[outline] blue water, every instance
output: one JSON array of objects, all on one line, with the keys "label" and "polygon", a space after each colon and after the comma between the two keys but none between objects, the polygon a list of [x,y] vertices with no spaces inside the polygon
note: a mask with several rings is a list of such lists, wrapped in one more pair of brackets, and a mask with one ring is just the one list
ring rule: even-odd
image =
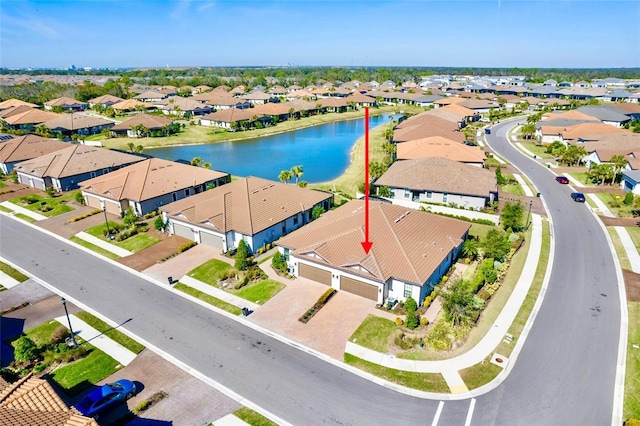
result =
[{"label": "blue water", "polygon": [[[211,169],[227,172],[239,176],[256,176],[278,181],[278,176],[282,170],[287,170],[296,165],[303,165],[303,175],[300,179],[312,183],[329,181],[341,175],[350,163],[350,152],[357,139],[364,135],[364,118],[325,124],[313,127],[271,136],[241,141],[147,149],[145,153],[159,158],[190,161],[193,157],[199,157],[212,164]],[[390,121],[388,114],[370,117],[370,129]],[[356,159],[357,162],[365,159]]]}]

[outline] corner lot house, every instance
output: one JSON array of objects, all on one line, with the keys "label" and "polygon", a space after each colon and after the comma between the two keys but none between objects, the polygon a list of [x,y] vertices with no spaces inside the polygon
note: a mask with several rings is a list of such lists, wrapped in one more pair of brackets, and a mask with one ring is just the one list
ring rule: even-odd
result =
[{"label": "corner lot house", "polygon": [[224,251],[235,249],[240,240],[244,240],[252,252],[268,243],[272,242],[311,221],[313,207],[322,206],[326,211],[330,208],[332,195],[324,192],[302,188],[255,177],[247,177],[170,204],[160,208],[169,227],[170,232]]},{"label": "corner lot house", "polygon": [[295,276],[308,278],[334,288],[356,294],[381,304],[391,296],[403,301],[410,296],[421,303],[456,259],[471,225],[465,222],[387,203],[371,201],[369,208],[371,250],[366,254],[360,244],[365,238],[363,229],[365,202],[354,199],[339,208],[323,215],[319,219],[284,237],[276,242]]},{"label": "corner lot house", "polygon": [[208,188],[213,188],[228,182],[230,178],[229,174],[157,158],[151,158],[112,172],[82,182],[80,186],[87,205],[102,209],[118,214],[131,208],[139,216],[152,212],[162,206],[189,196],[203,192]]},{"label": "corner lot house", "polygon": [[5,174],[9,174],[13,171],[15,164],[63,149],[67,148],[71,145],[67,143],[30,134],[24,136],[16,137],[0,141],[0,170]]},{"label": "corner lot house", "polygon": [[16,164],[15,168],[20,182],[43,190],[47,187],[52,187],[58,191],[66,191],[78,188],[78,184],[83,181],[97,176],[143,160],[144,158],[138,156],[86,145],[72,145],[67,148]]},{"label": "corner lot house", "polygon": [[376,187],[386,186],[390,188],[392,200],[407,200],[417,202],[430,202],[448,204],[455,204],[456,206],[478,210],[482,209],[490,202],[497,201],[498,195],[495,174],[488,170],[440,157],[397,161],[375,182]]}]

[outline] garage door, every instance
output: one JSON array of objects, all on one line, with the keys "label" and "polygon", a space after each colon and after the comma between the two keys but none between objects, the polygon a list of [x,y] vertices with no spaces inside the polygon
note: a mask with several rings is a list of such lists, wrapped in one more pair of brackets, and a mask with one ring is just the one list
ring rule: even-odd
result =
[{"label": "garage door", "polygon": [[331,271],[324,270],[305,264],[300,263],[298,272],[300,277],[304,277],[323,284],[331,285]]},{"label": "garage door", "polygon": [[190,240],[194,239],[193,231],[192,233],[191,228],[183,225],[173,223],[174,234],[180,236],[181,236]]},{"label": "garage door", "polygon": [[106,211],[109,213],[115,214],[116,215],[120,215],[120,210],[119,205],[111,202],[105,202]]},{"label": "garage door", "polygon": [[218,249],[223,250],[223,241],[221,237],[205,232],[200,231],[200,240],[202,244]]},{"label": "garage door", "polygon": [[364,283],[354,279],[342,276],[340,279],[340,289],[344,291],[348,292],[376,301],[378,300],[378,287],[370,284]]},{"label": "garage door", "polygon": [[91,207],[93,207],[97,209],[102,209],[102,206],[100,200],[92,196],[88,196],[86,197],[87,201],[87,205]]}]

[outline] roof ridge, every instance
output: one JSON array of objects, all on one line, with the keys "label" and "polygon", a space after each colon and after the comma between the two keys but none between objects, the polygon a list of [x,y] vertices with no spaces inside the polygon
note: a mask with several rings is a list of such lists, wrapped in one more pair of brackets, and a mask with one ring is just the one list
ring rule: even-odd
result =
[{"label": "roof ridge", "polygon": [[246,178],[245,179],[245,184],[244,186],[246,190],[247,205],[247,209],[249,218],[249,227],[252,234],[253,236],[254,234],[254,224],[252,218],[251,200],[250,196],[249,185],[249,179],[253,177],[250,176]]},{"label": "roof ridge", "polygon": [[402,254],[409,265],[410,268],[416,279],[415,283],[419,283],[420,279],[419,275],[415,269],[414,266],[405,250],[404,250],[403,246],[398,239],[397,235],[387,218],[382,211],[382,204],[377,206],[381,213],[383,218],[384,223],[386,223],[394,240],[399,248],[399,250]]},{"label": "roof ridge", "polygon": [[[138,201],[141,202],[143,198],[143,194],[144,190],[146,187],[146,183],[149,175],[149,171],[151,167],[151,162],[153,161],[153,157],[147,160],[147,162],[146,169],[142,180],[142,184],[139,191],[138,197]],[[123,193],[125,188],[129,177],[130,172],[127,172],[126,175],[125,181],[123,185]]]}]

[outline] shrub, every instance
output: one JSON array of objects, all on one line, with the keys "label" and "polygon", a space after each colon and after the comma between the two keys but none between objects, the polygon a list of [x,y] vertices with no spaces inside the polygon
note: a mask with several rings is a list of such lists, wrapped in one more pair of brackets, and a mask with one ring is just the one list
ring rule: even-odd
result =
[{"label": "shrub", "polygon": [[76,222],[80,220],[84,219],[91,216],[102,212],[103,211],[99,209],[95,209],[95,210],[79,216],[77,216],[71,219],[71,222]]},{"label": "shrub", "polygon": [[75,195],[75,201],[79,204],[84,205],[86,204],[84,196],[83,197],[82,192],[77,192]]},{"label": "shrub", "polygon": [[36,344],[30,338],[26,336],[22,336],[16,341],[14,355],[16,361],[23,362],[27,362],[32,361],[38,358],[39,352]]},{"label": "shrub", "polygon": [[287,263],[283,255],[278,251],[279,252],[276,252],[272,258],[272,262],[271,262],[274,269],[284,274],[287,270]]},{"label": "shrub", "polygon": [[629,192],[626,192],[623,202],[623,204],[627,205],[631,205],[632,204],[634,200],[634,196],[632,192],[631,191],[627,191]]},{"label": "shrub", "polygon": [[402,326],[404,322],[403,321],[401,318],[397,317],[395,320],[396,325],[398,326]]},{"label": "shrub", "polygon": [[481,300],[487,302],[485,301],[489,300],[492,294],[490,294],[488,290],[483,287],[477,294],[476,297]]},{"label": "shrub", "polygon": [[409,350],[413,348],[416,344],[416,340],[412,338],[408,338],[404,333],[400,332],[395,335],[394,340],[394,344],[398,347],[403,350]]},{"label": "shrub", "polygon": [[452,345],[452,341],[453,333],[451,324],[445,321],[441,321],[437,322],[427,334],[425,338],[425,344],[429,347],[434,350],[441,351],[449,350]]},{"label": "shrub", "polygon": [[419,320],[415,310],[413,311],[407,311],[406,318],[406,327],[412,330],[418,327],[419,323]]},{"label": "shrub", "polygon": [[41,363],[37,365],[33,369],[35,373],[39,373],[46,369],[49,365],[48,363]]},{"label": "shrub", "polygon": [[416,300],[411,297],[409,297],[405,300],[404,307],[407,312],[412,311],[414,311],[414,313],[417,309],[417,305]]},{"label": "shrub", "polygon": [[135,228],[129,228],[122,231],[116,236],[116,241],[123,241],[137,234],[138,234],[139,230],[138,229],[134,227]]},{"label": "shrub", "polygon": [[624,422],[624,426],[640,426],[640,420],[629,418]]},{"label": "shrub", "polygon": [[136,215],[132,208],[133,207],[129,207],[122,217],[124,225],[128,227],[132,227],[134,226],[136,222],[138,222],[140,218]]},{"label": "shrub", "polygon": [[53,342],[53,343],[57,343],[64,342],[66,338],[70,336],[70,332],[69,331],[65,326],[61,325],[60,325],[52,334],[51,338]]},{"label": "shrub", "polygon": [[178,250],[179,253],[182,253],[188,250],[193,247],[197,244],[195,241],[191,241],[179,247]]},{"label": "shrub", "polygon": [[268,277],[260,267],[254,265],[248,268],[245,276],[249,282],[266,279]]},{"label": "shrub", "polygon": [[166,226],[166,225],[162,217],[157,217],[154,222],[154,226],[155,230],[163,232],[165,230]]},{"label": "shrub", "polygon": [[429,322],[427,318],[425,317],[421,317],[420,320],[420,324],[423,326],[425,326],[429,324]]},{"label": "shrub", "polygon": [[433,300],[431,295],[430,295],[426,297],[423,302],[423,306],[424,308],[428,308],[432,302],[432,300]]},{"label": "shrub", "polygon": [[50,198],[53,198],[55,196],[55,192],[56,192],[54,188],[50,186],[47,186],[45,189],[45,191]]},{"label": "shrub", "polygon": [[89,354],[89,350],[85,345],[80,345],[65,352],[64,352],[60,359],[64,362],[70,362],[75,361],[84,357]]},{"label": "shrub", "polygon": [[235,268],[239,270],[246,270],[249,265],[248,259],[249,255],[249,250],[247,245],[244,240],[240,240],[237,249],[235,256]]},{"label": "shrub", "polygon": [[319,305],[323,305],[327,303],[330,299],[336,292],[337,291],[333,288],[329,288],[320,296],[317,302]]},{"label": "shrub", "polygon": [[248,276],[245,275],[241,280],[238,280],[234,286],[234,289],[238,290],[245,286],[249,283],[249,279]]}]

